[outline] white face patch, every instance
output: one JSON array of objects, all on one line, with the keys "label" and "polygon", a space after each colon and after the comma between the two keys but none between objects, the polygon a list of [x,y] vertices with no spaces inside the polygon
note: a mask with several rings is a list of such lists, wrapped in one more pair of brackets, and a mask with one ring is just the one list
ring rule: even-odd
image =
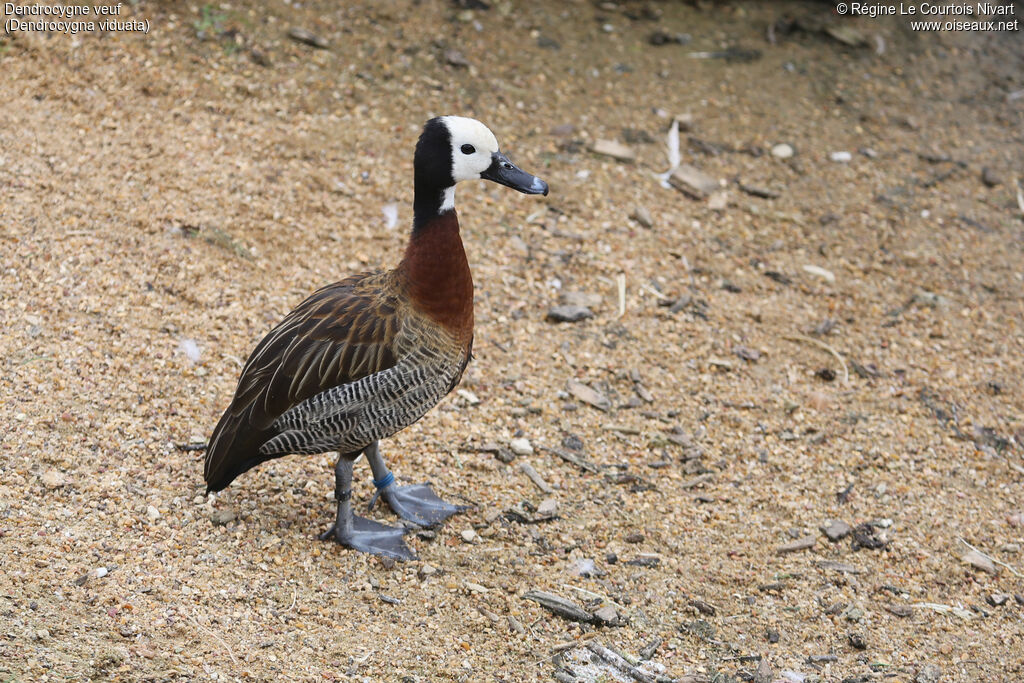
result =
[{"label": "white face patch", "polygon": [[492,155],[499,150],[497,140],[491,131],[482,123],[474,119],[455,116],[446,116],[441,118],[451,135],[452,175],[455,182],[480,178],[482,172],[489,168],[492,162]]}]

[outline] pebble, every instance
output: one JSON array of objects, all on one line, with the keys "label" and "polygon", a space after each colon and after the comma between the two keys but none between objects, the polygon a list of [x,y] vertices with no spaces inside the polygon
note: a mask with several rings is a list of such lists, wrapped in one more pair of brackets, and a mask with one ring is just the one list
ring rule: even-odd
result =
[{"label": "pebble", "polygon": [[836,542],[848,536],[853,530],[851,526],[845,522],[840,520],[831,520],[820,528],[830,541]]},{"label": "pebble", "polygon": [[995,565],[990,558],[975,550],[972,550],[962,556],[961,560],[966,563],[971,565],[976,568],[991,574],[996,574],[996,569]]},{"label": "pebble", "polygon": [[154,521],[160,518],[161,514],[158,508],[152,505],[147,506],[146,514],[149,519]]},{"label": "pebble", "polygon": [[867,643],[863,635],[858,633],[851,633],[848,637],[850,644],[856,649],[861,650],[865,650],[867,647]]},{"label": "pebble", "polygon": [[929,663],[924,665],[918,673],[914,680],[915,683],[938,683],[942,677],[942,670],[937,665]]},{"label": "pebble", "polygon": [[997,607],[1006,604],[1010,597],[1008,594],[1002,593],[993,593],[986,597],[986,602],[992,606],[996,606]]},{"label": "pebble", "polygon": [[215,510],[211,516],[211,520],[214,525],[221,526],[225,525],[233,521],[236,517],[234,511],[229,509]]},{"label": "pebble", "polygon": [[1016,543],[1004,543],[1000,548],[1001,551],[1008,554],[1016,554],[1020,552],[1021,548],[1020,544]]},{"label": "pebble", "polygon": [[997,174],[994,170],[989,167],[984,167],[981,176],[982,182],[989,187],[995,187],[1001,185],[1003,181],[1002,177]]},{"label": "pebble", "polygon": [[421,580],[428,577],[436,575],[438,573],[438,569],[429,564],[425,564],[421,565],[417,573],[418,576]]},{"label": "pebble", "polygon": [[509,444],[511,450],[517,455],[523,456],[528,455],[532,455],[534,452],[532,445],[528,439],[524,438],[517,438],[511,440]]},{"label": "pebble", "polygon": [[835,284],[836,278],[833,272],[821,267],[814,265],[804,265],[803,270],[808,273],[822,278],[830,284]]},{"label": "pebble", "polygon": [[619,161],[631,163],[636,161],[637,156],[635,151],[629,146],[614,140],[598,139],[592,144],[591,149],[593,153],[613,158]]},{"label": "pebble", "polygon": [[546,318],[548,321],[562,323],[572,323],[591,318],[594,316],[593,312],[588,308],[584,306],[566,305],[552,307],[547,313]]},{"label": "pebble", "polygon": [[676,169],[668,179],[670,184],[685,195],[698,200],[704,199],[720,187],[719,180],[688,164],[683,164]]},{"label": "pebble", "polygon": [[293,27],[288,31],[288,36],[295,41],[315,47],[319,49],[327,49],[329,46],[329,42],[306,29],[299,27]]},{"label": "pebble", "polygon": [[537,509],[537,514],[540,516],[552,516],[557,512],[558,506],[557,500],[549,496],[541,502]]},{"label": "pebble", "polygon": [[569,379],[566,384],[566,390],[573,396],[579,400],[603,411],[608,411],[611,407],[611,403],[609,399],[600,392],[577,380],[573,379]]},{"label": "pebble", "polygon": [[456,393],[464,400],[470,405],[476,405],[480,403],[480,400],[478,396],[472,392],[466,389],[458,389]]},{"label": "pebble", "polygon": [[478,534],[472,528],[461,531],[460,535],[464,542],[468,543],[472,543],[478,538]]},{"label": "pebble", "polygon": [[636,205],[629,217],[634,220],[643,227],[649,229],[653,227],[654,223],[650,212],[644,205]]},{"label": "pebble", "polygon": [[627,535],[624,539],[626,543],[638,544],[643,542],[645,537],[642,533],[634,532]]},{"label": "pebble", "polygon": [[795,153],[794,149],[791,145],[784,143],[775,144],[771,149],[771,154],[775,157],[781,159],[788,159],[793,157]]},{"label": "pebble", "polygon": [[842,163],[849,163],[852,159],[852,154],[847,151],[838,151],[830,153],[830,158],[833,162]]},{"label": "pebble", "polygon": [[41,477],[42,482],[46,488],[52,489],[59,488],[65,485],[66,481],[65,475],[57,469],[48,469]]},{"label": "pebble", "polygon": [[592,293],[577,291],[565,291],[560,294],[559,299],[560,304],[567,306],[574,306],[583,307],[591,309],[599,307],[603,300],[601,295]]},{"label": "pebble", "polygon": [[445,62],[454,67],[464,68],[469,66],[469,62],[461,51],[454,49],[445,50],[444,56]]},{"label": "pebble", "polygon": [[594,611],[593,616],[599,621],[606,624],[615,624],[618,620],[618,615],[616,609],[611,605],[606,605]]}]

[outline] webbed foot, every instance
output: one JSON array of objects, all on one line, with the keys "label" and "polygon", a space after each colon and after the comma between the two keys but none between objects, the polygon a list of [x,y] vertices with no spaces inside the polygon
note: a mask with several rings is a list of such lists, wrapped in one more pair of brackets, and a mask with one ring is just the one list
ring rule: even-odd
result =
[{"label": "webbed foot", "polygon": [[351,519],[351,524],[340,526],[336,523],[327,531],[320,535],[321,540],[333,540],[346,547],[360,551],[393,558],[399,560],[412,560],[417,558],[401,538],[407,529],[399,527],[393,527],[353,515]]},{"label": "webbed foot", "polygon": [[426,527],[433,526],[442,522],[449,517],[470,507],[454,505],[443,500],[436,495],[429,484],[422,484],[402,486],[391,483],[377,493],[398,516],[415,524]]}]

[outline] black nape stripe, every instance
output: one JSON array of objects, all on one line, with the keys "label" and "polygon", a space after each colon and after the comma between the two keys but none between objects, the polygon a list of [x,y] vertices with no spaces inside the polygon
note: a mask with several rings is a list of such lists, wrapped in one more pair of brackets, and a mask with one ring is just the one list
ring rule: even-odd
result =
[{"label": "black nape stripe", "polygon": [[414,215],[413,232],[419,230],[431,219],[440,214],[443,197],[443,192],[446,188],[454,186],[455,182],[452,174],[451,133],[440,117],[429,120],[426,124],[416,147],[414,159]]}]

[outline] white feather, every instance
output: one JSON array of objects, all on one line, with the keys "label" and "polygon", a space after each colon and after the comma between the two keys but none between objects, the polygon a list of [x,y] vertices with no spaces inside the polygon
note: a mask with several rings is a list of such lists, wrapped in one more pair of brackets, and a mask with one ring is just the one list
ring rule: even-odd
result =
[{"label": "white feather", "polygon": [[382,207],[382,211],[384,215],[386,227],[388,229],[392,229],[397,225],[398,219],[398,208],[396,204],[387,204]]}]

